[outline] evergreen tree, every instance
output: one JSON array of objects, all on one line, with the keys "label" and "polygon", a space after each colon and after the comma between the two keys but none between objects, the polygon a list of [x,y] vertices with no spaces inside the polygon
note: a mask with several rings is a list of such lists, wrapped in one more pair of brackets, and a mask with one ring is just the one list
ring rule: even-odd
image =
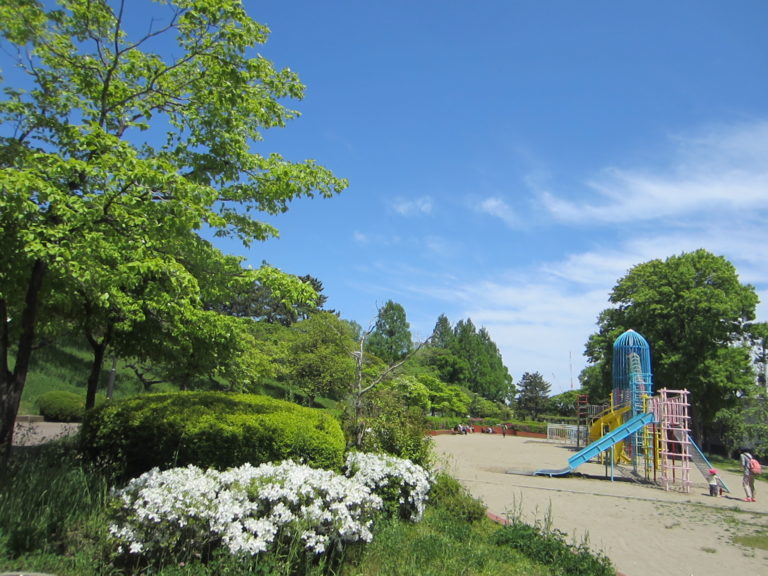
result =
[{"label": "evergreen tree", "polygon": [[454,329],[454,336],[451,342],[451,353],[458,359],[454,366],[466,367],[463,375],[465,379],[464,385],[472,391],[490,400],[501,402],[510,401],[513,396],[512,378],[503,363],[498,349],[485,328],[476,329],[471,319],[459,321]]},{"label": "evergreen tree", "polygon": [[447,317],[443,313],[439,317],[433,330],[432,337],[430,341],[432,347],[444,349],[450,349],[454,336],[452,327]]},{"label": "evergreen tree", "polygon": [[539,372],[530,373],[525,372],[520,380],[517,401],[518,410],[530,415],[531,418],[535,420],[546,408],[549,400],[548,397],[551,389],[550,385]]},{"label": "evergreen tree", "polygon": [[405,310],[402,305],[389,300],[379,311],[374,328],[366,342],[368,351],[388,364],[393,364],[405,358],[412,348],[412,340],[409,323],[407,322]]}]

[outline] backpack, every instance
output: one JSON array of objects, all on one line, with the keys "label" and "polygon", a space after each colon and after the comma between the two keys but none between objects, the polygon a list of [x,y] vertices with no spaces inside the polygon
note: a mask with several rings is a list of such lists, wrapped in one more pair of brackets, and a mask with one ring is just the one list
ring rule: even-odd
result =
[{"label": "backpack", "polygon": [[748,466],[749,470],[752,475],[760,475],[762,471],[761,463],[756,459],[753,455],[748,462]]}]

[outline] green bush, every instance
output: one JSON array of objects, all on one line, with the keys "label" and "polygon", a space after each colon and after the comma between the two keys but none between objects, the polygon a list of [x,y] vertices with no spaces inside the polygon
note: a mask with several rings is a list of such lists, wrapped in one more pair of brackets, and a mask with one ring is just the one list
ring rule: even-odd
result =
[{"label": "green bush", "polygon": [[435,482],[430,491],[430,505],[440,508],[446,511],[453,517],[466,522],[478,522],[486,517],[486,508],[482,501],[472,496],[466,488],[457,480],[448,474],[442,472],[436,475]]},{"label": "green bush", "polygon": [[85,399],[84,395],[66,391],[57,390],[45,393],[38,397],[36,402],[40,414],[44,417],[46,421],[57,422],[78,422],[82,421],[85,410]]},{"label": "green bush", "polygon": [[355,423],[352,414],[348,413],[344,417],[346,422],[350,446],[355,444],[363,452],[381,452],[409,460],[427,469],[431,468],[432,450],[432,442],[427,433],[429,427],[421,410],[408,406],[399,390],[383,387],[372,391],[364,397],[360,421],[356,424],[363,429],[361,436],[362,441],[357,443],[357,431],[353,429]]},{"label": "green bush", "polygon": [[82,449],[86,457],[113,465],[117,474],[134,477],[155,467],[163,468],[193,464],[203,468],[225,469],[248,463],[256,465],[266,462],[290,459],[316,467],[340,470],[343,464],[345,441],[339,422],[324,412],[264,396],[213,392],[186,392],[144,395],[102,406],[86,414],[81,430]]}]

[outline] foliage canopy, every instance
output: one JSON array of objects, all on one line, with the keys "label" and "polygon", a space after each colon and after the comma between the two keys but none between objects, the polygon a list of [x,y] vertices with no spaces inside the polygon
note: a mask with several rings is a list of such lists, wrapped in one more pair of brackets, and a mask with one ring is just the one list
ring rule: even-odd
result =
[{"label": "foliage canopy", "polygon": [[[253,49],[267,41],[269,29],[248,17],[240,0],[179,0],[161,3],[94,0],[62,0],[51,10],[36,1],[0,2],[0,35],[3,49],[16,55],[17,73],[25,79],[16,85],[6,85],[0,106],[0,239],[5,247],[0,257],[0,444],[9,445],[14,420],[40,321],[37,311],[57,294],[90,310],[92,337],[98,357],[112,341],[115,331],[126,333],[148,318],[158,319],[174,335],[182,332],[189,314],[201,308],[201,283],[189,261],[190,246],[203,228],[216,236],[232,236],[247,244],[277,235],[276,228],[253,217],[253,213],[283,213],[293,198],[317,196],[330,197],[348,185],[314,161],[291,162],[276,154],[259,154],[253,149],[268,128],[281,127],[299,114],[284,102],[303,97],[304,88],[294,71],[276,68]],[[311,300],[312,287],[285,281],[285,274],[268,272],[262,279],[281,285],[286,300]],[[128,26],[130,9],[153,14],[142,33]],[[10,343],[16,342],[15,366],[9,367]]]}]

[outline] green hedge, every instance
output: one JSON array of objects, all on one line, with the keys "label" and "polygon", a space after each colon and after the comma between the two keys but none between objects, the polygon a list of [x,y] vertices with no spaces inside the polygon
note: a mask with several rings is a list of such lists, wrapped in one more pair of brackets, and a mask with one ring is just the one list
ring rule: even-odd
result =
[{"label": "green hedge", "polygon": [[514,431],[535,433],[540,434],[547,434],[547,423],[538,421],[512,421],[508,423],[509,428]]},{"label": "green hedge", "polygon": [[134,477],[155,467],[194,465],[222,469],[233,467],[249,462],[255,466],[265,462],[291,459],[327,469],[340,469],[343,464],[345,441],[339,422],[324,412],[264,396],[210,392],[187,392],[143,395],[100,407],[86,414],[81,430],[81,444],[84,454],[92,460],[113,464],[121,475]]},{"label": "green hedge", "polygon": [[85,395],[67,391],[57,390],[44,393],[37,398],[36,403],[40,413],[46,421],[55,422],[78,422],[82,421],[85,410]]}]

